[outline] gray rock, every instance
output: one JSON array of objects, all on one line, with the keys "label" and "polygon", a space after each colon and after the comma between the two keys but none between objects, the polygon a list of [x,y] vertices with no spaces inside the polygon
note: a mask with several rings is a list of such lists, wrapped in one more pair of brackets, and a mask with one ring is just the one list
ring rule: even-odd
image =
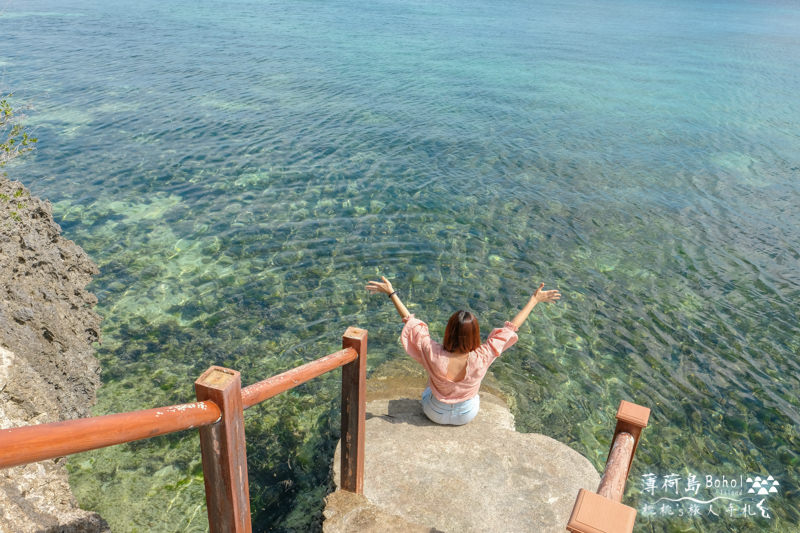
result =
[{"label": "gray rock", "polygon": [[[84,288],[98,270],[81,248],[60,236],[60,227],[53,221],[50,204],[34,197],[19,183],[0,177],[0,429],[89,416],[99,382],[99,367],[91,343],[98,338],[100,318],[92,309],[97,299]],[[20,533],[50,531],[63,533],[108,531],[108,525],[96,514],[79,509],[70,491],[63,458],[0,470],[0,533]]]},{"label": "gray rock", "polygon": [[[343,499],[340,491],[328,497],[325,513],[324,532],[329,533],[363,531],[381,531],[380,522],[384,521],[393,528],[382,531],[505,532],[563,532],[580,488],[595,490],[601,477],[586,458],[562,443],[543,435],[516,433],[513,416],[502,399],[481,391],[481,412],[470,424],[458,427],[434,425],[424,416],[418,397],[419,389],[415,388],[408,395],[384,384],[384,389],[393,390],[394,397],[371,400],[367,406],[364,499]],[[338,447],[334,463],[334,480],[339,481],[339,451]],[[404,521],[407,529],[399,528]]]},{"label": "gray rock", "polygon": [[29,321],[34,318],[34,313],[32,309],[27,307],[22,307],[17,309],[13,313],[13,319],[21,324]]}]

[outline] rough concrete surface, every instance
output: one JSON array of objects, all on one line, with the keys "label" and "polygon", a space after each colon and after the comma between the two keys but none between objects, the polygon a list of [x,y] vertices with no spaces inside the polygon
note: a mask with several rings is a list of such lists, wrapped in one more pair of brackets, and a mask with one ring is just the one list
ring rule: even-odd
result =
[{"label": "rough concrete surface", "polygon": [[[464,426],[456,427],[435,425],[424,416],[418,397],[422,389],[409,384],[393,385],[394,379],[384,377],[372,389],[367,407],[364,496],[363,500],[343,499],[339,491],[328,497],[323,528],[326,533],[369,531],[381,531],[379,520],[386,520],[393,528],[384,531],[505,532],[564,532],[579,488],[596,490],[600,477],[587,459],[564,444],[543,435],[517,433],[514,429],[514,419],[504,401],[490,393],[481,392],[481,410],[475,420]],[[334,463],[334,479],[338,485],[340,456],[338,447]],[[410,523],[405,530],[399,527],[397,519]]]},{"label": "rough concrete surface", "polygon": [[[84,289],[98,269],[79,246],[60,236],[61,228],[53,221],[50,203],[34,197],[19,183],[0,177],[0,429],[88,416],[99,382],[99,366],[92,349],[92,342],[98,340],[100,318],[92,309],[96,302],[95,296]],[[107,525],[98,515],[78,508],[70,491],[63,458],[0,470],[0,533],[57,532],[61,533],[107,531]]]},{"label": "rough concrete surface", "polygon": [[323,533],[346,532],[371,533],[435,533],[439,530],[413,523],[399,516],[384,511],[377,505],[371,503],[363,496],[345,491],[337,491],[326,497],[326,519],[323,525]]}]

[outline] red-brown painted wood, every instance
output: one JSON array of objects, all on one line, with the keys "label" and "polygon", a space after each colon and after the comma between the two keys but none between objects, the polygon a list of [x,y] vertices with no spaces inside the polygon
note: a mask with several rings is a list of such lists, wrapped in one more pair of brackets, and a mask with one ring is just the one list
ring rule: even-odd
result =
[{"label": "red-brown painted wood", "polygon": [[367,330],[349,327],[343,336],[343,347],[355,350],[358,354],[358,358],[344,366],[342,370],[341,442],[341,480],[340,485],[342,489],[359,494],[363,494],[365,439]]},{"label": "red-brown painted wood", "polygon": [[649,408],[623,400],[620,403],[616,416],[617,422],[615,430],[615,435],[621,432],[625,432],[631,434],[634,439],[633,449],[625,476],[627,478],[641,435],[642,431],[648,424],[650,414],[651,410]]},{"label": "red-brown painted wood", "polygon": [[358,352],[352,348],[346,348],[285,372],[246,387],[242,391],[242,400],[243,408],[246,409],[252,406],[321,375],[355,360],[358,356]]},{"label": "red-brown painted wood", "polygon": [[637,511],[630,507],[583,489],[579,489],[577,499],[566,527],[567,531],[574,533],[633,533]]},{"label": "red-brown painted wood", "polygon": [[617,502],[621,502],[627,479],[628,469],[634,450],[635,439],[632,435],[626,432],[620,432],[615,436],[610,453],[607,460],[605,470],[596,494]]},{"label": "red-brown painted wood", "polygon": [[622,400],[616,416],[617,422],[604,473],[596,494],[580,488],[572,514],[566,527],[568,531],[575,533],[631,533],[635,524],[636,510],[621,503],[628,474],[643,429],[648,423],[651,409]]},{"label": "red-brown painted wood", "polygon": [[242,389],[239,372],[213,366],[198,379],[195,385],[199,402],[55,423],[0,430],[0,469],[199,427],[211,532],[251,532],[243,410],[342,365],[342,489],[363,494],[367,332],[357,328],[348,328],[343,337],[343,349],[302,366]]},{"label": "red-brown painted wood", "polygon": [[245,438],[240,373],[234,370],[212,366],[195,381],[195,388],[198,400],[209,400],[217,404],[222,412],[222,419],[215,424],[200,428],[201,449],[210,533],[251,533],[251,524]]},{"label": "red-brown painted wood", "polygon": [[80,419],[0,430],[0,469],[91,450],[212,424],[220,418],[221,412],[215,403],[207,401]]}]

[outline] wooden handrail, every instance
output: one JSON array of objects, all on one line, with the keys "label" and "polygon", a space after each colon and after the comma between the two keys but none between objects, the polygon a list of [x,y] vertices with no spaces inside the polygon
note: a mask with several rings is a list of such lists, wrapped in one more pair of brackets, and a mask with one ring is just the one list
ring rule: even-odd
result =
[{"label": "wooden handrail", "polygon": [[622,497],[630,468],[643,429],[648,424],[650,409],[624,400],[620,404],[616,417],[617,423],[603,476],[596,493],[580,488],[566,529],[573,533],[631,533],[635,524],[636,510],[621,503]]},{"label": "wooden handrail", "polygon": [[263,401],[346,364],[358,358],[358,353],[352,348],[346,348],[285,372],[243,388],[241,392],[243,408],[247,409]]},{"label": "wooden handrail", "polygon": [[220,410],[214,402],[204,401],[156,408],[126,413],[122,413],[0,430],[0,468],[6,468],[124,443],[212,424],[220,420]]},{"label": "wooden handrail", "polygon": [[342,439],[341,488],[352,492],[363,493],[367,330],[349,327],[342,338],[343,349],[306,364],[242,389],[239,372],[221,367],[210,367],[195,383],[198,402],[123,413],[0,430],[0,468],[6,468],[199,427],[210,531],[214,533],[247,533],[251,531],[243,414],[245,409],[339,367],[343,367],[341,427]]},{"label": "wooden handrail", "polygon": [[627,479],[628,469],[634,449],[635,439],[630,433],[624,432],[620,432],[615,436],[609,456],[606,463],[606,468],[598,488],[597,493],[601,496],[617,502],[621,502]]}]

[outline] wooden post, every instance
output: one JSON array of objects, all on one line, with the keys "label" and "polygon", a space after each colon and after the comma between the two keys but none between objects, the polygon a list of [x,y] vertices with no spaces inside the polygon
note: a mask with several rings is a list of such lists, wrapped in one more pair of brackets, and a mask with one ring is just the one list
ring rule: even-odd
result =
[{"label": "wooden post", "polygon": [[367,331],[359,328],[349,327],[343,335],[343,348],[353,348],[358,354],[358,358],[342,367],[341,441],[341,480],[340,485],[342,489],[359,494],[363,494],[365,439]]},{"label": "wooden post", "polygon": [[244,426],[240,372],[212,365],[195,383],[196,396],[200,400],[210,400],[218,405],[222,413],[222,419],[215,424],[200,428],[200,439],[210,533],[251,533],[251,523]]},{"label": "wooden post", "polygon": [[570,533],[631,533],[634,527],[637,510],[584,489],[580,489],[566,528]]}]

